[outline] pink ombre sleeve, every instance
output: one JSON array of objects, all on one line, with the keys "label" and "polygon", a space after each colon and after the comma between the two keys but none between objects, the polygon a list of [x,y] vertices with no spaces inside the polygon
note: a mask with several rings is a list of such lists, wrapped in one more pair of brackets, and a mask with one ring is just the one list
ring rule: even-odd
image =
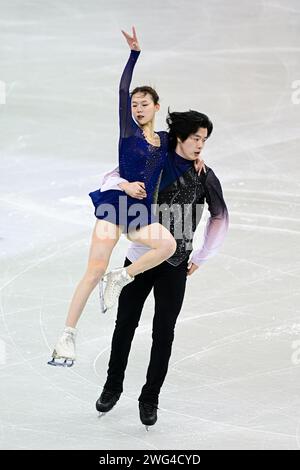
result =
[{"label": "pink ombre sleeve", "polygon": [[223,196],[221,185],[218,179],[212,170],[210,169],[206,179],[205,187],[206,199],[210,216],[206,224],[203,244],[201,248],[193,251],[190,261],[199,266],[213,256],[218,252],[224,240],[228,230],[229,220],[228,211]]},{"label": "pink ombre sleeve", "polygon": [[122,190],[118,185],[118,184],[123,182],[127,182],[128,181],[120,177],[119,171],[119,167],[116,167],[116,168],[109,172],[103,174],[101,179],[100,182],[100,191],[103,192],[109,190],[118,190],[122,191]]}]

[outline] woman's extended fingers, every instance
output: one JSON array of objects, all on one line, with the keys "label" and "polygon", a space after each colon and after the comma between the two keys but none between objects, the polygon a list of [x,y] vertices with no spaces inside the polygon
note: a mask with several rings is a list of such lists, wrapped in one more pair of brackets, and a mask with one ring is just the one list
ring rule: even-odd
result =
[{"label": "woman's extended fingers", "polygon": [[136,27],[132,26],[133,36],[134,41],[138,42],[138,41],[135,28]]},{"label": "woman's extended fingers", "polygon": [[132,37],[130,34],[123,30],[121,30],[122,33],[126,39],[127,42],[130,48],[137,51],[140,51],[140,48],[137,37],[135,28],[133,25],[132,30]]},{"label": "woman's extended fingers", "polygon": [[122,33],[126,39],[128,41],[132,39],[130,35],[126,32],[123,30],[121,30]]}]

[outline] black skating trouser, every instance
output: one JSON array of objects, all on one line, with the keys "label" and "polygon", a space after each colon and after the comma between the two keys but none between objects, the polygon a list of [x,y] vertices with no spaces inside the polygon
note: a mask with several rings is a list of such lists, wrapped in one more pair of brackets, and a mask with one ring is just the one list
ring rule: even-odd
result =
[{"label": "black skating trouser", "polygon": [[[152,332],[152,344],[150,360],[145,383],[140,394],[139,401],[157,404],[160,390],[166,376],[174,337],[174,330],[177,318],[181,309],[185,292],[188,260],[184,260],[180,265],[175,267],[165,261],[161,264],[136,276],[134,281],[124,287],[119,298],[118,311],[112,342],[107,378],[104,388],[113,391],[122,392],[124,376],[133,337],[139,322],[144,303],[153,287],[154,291],[155,309]],[[123,266],[127,266],[132,263],[126,258]]]}]

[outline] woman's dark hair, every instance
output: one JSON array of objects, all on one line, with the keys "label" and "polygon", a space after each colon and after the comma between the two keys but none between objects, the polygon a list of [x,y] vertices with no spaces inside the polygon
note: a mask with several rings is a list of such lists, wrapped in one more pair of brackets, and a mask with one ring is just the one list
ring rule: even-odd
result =
[{"label": "woman's dark hair", "polygon": [[133,90],[130,93],[131,99],[133,95],[137,93],[144,93],[145,96],[147,93],[150,94],[155,105],[158,104],[159,100],[159,97],[156,91],[152,87],[148,86],[139,86],[141,87],[137,87]]},{"label": "woman's dark hair", "polygon": [[183,143],[191,134],[195,134],[200,127],[207,129],[207,138],[211,135],[213,129],[213,125],[208,116],[202,113],[192,110],[185,112],[170,112],[170,109],[168,107],[168,115],[166,121],[168,126],[169,132],[169,139],[170,147],[173,151],[176,147],[177,143],[177,138],[180,138]]}]

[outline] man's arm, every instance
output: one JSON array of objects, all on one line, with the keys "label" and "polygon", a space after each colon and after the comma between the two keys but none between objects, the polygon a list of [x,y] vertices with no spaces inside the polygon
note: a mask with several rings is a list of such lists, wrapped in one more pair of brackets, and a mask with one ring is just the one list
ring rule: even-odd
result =
[{"label": "man's arm", "polygon": [[228,211],[224,200],[220,182],[212,170],[209,168],[205,183],[205,194],[209,212],[210,212],[210,216],[206,224],[204,235],[204,241],[201,248],[193,252],[190,262],[190,266],[195,265],[193,271],[188,274],[190,274],[203,263],[218,252],[225,238],[227,231],[228,231],[229,221]]}]

